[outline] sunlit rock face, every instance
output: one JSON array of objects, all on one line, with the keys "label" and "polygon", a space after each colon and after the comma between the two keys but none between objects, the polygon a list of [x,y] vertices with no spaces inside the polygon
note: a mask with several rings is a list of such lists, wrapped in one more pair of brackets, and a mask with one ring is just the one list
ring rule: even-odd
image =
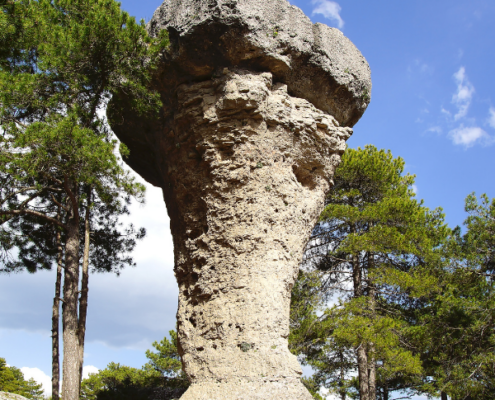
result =
[{"label": "sunlit rock face", "polygon": [[[183,367],[193,383],[181,399],[312,399],[300,381],[301,369],[295,357],[288,350],[290,295],[306,243],[321,211],[334,173],[354,125],[367,107],[371,86],[369,67],[362,55],[340,31],[320,24],[313,25],[301,11],[284,0],[172,0],[164,3],[156,12],[148,27],[152,35],[165,28],[169,31],[171,43],[153,84],[161,93],[165,108],[159,121],[143,120],[129,111],[121,122],[111,124],[117,135],[130,149],[129,164],[147,180],[163,189],[174,239],[175,271],[179,287],[178,330]],[[125,93],[119,93],[115,97],[125,104]]]}]

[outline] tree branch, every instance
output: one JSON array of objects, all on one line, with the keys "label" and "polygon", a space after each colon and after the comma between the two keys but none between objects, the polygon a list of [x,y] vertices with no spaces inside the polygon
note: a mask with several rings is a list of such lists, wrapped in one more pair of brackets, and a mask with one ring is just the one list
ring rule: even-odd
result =
[{"label": "tree branch", "polygon": [[61,223],[56,219],[48,216],[40,212],[35,211],[31,210],[10,210],[8,211],[0,211],[0,216],[5,215],[22,215],[26,214],[36,216],[45,220],[64,229],[66,229],[66,225]]}]

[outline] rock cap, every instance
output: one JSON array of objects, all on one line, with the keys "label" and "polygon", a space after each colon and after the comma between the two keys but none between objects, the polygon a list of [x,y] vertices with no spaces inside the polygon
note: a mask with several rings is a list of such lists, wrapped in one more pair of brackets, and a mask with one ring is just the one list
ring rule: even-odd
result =
[{"label": "rock cap", "polygon": [[275,80],[286,84],[291,95],[308,100],[318,108],[334,116],[342,126],[353,126],[360,118],[369,104],[371,91],[371,79],[369,65],[361,53],[341,31],[319,23],[313,24],[303,11],[284,0],[165,0],[163,4],[157,9],[148,25],[149,32],[154,37],[162,29],[168,30],[171,43],[170,48],[165,54],[158,82],[162,93],[170,91],[170,99],[176,87],[181,83],[210,78],[226,67],[238,67],[261,71],[272,72]]}]

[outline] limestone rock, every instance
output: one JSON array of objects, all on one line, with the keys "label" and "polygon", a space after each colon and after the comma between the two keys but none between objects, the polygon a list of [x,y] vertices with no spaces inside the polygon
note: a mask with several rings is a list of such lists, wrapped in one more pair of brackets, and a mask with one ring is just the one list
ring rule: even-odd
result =
[{"label": "limestone rock", "polygon": [[20,395],[11,393],[4,392],[0,392],[0,400],[29,400],[24,397]]},{"label": "limestone rock", "polygon": [[[318,24],[313,26],[300,10],[283,0],[172,0],[164,3],[156,12],[149,26],[152,33],[165,28],[171,33],[172,45],[153,84],[161,93],[164,104],[163,116],[157,121],[143,120],[129,110],[118,123],[113,119],[112,127],[117,135],[130,149],[129,164],[147,180],[163,189],[174,241],[175,272],[179,287],[178,330],[179,348],[184,368],[192,384],[181,400],[264,399],[310,400],[311,396],[300,382],[301,370],[296,358],[288,349],[290,295],[307,240],[324,204],[324,200],[354,124],[367,106],[371,87],[368,65],[357,49],[337,30]],[[115,93],[119,106],[125,105],[125,93]]]},{"label": "limestone rock", "polygon": [[177,400],[183,395],[186,390],[187,389],[181,388],[176,388],[160,387],[153,390],[151,395],[149,397],[150,400]]},{"label": "limestone rock", "polygon": [[[307,99],[317,107],[335,117],[342,126],[353,126],[364,112],[369,102],[371,83],[369,66],[357,48],[338,30],[319,23],[315,24],[298,8],[283,0],[166,0],[156,11],[148,26],[152,35],[163,29],[169,30],[172,47],[164,66],[173,88],[177,83],[210,76],[219,68],[232,66],[272,72],[275,80],[287,84],[290,95]],[[174,73],[170,74],[170,67],[174,68]],[[161,80],[162,86],[167,84],[165,80]]]}]

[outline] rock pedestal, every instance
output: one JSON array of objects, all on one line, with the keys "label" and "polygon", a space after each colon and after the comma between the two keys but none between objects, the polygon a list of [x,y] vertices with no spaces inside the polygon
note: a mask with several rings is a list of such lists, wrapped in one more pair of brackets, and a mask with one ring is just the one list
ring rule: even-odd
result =
[{"label": "rock pedestal", "polygon": [[[312,399],[300,381],[301,369],[296,358],[288,349],[290,296],[305,245],[324,204],[324,200],[353,124],[366,108],[370,93],[369,68],[357,49],[337,30],[321,26],[315,29],[300,10],[281,0],[209,1],[166,1],[157,11],[149,27],[152,33],[167,27],[171,35],[172,45],[154,84],[161,91],[165,106],[161,121],[143,121],[129,113],[123,123],[112,125],[117,134],[131,149],[129,164],[155,185],[162,187],[174,238],[175,272],[179,286],[178,330],[179,348],[185,371],[193,384],[180,399],[193,400],[274,399]],[[339,49],[346,54],[328,53],[328,48]],[[270,18],[276,18],[280,23],[274,28]],[[264,26],[272,27],[267,38]],[[282,29],[283,17],[289,25]],[[291,17],[300,24],[290,24]]]}]

